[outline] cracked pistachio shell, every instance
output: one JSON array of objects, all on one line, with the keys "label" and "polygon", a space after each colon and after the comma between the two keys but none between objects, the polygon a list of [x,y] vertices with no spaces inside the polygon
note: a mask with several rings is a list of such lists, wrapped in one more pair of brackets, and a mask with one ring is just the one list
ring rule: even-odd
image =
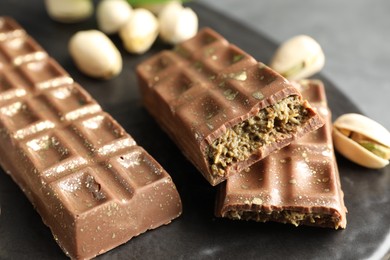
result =
[{"label": "cracked pistachio shell", "polygon": [[192,9],[187,7],[183,7],[181,3],[176,1],[167,3],[159,14],[158,18],[160,27],[159,32],[161,38],[166,42],[174,45],[180,43],[193,37],[197,33],[198,29],[198,18],[196,14]]},{"label": "cracked pistachio shell", "polygon": [[333,139],[336,150],[350,160],[362,166],[375,169],[382,168],[389,164],[389,160],[382,158],[364,147],[356,141],[344,134],[347,133],[355,133],[372,143],[378,143],[386,149],[390,149],[390,132],[380,124],[371,119],[359,114],[349,113],[351,114],[345,114],[336,119],[333,125]]},{"label": "cracked pistachio shell", "polygon": [[117,33],[122,26],[130,19],[132,12],[132,8],[126,0],[103,0],[97,5],[96,15],[98,26],[100,30],[107,34],[112,34]]},{"label": "cracked pistachio shell", "polygon": [[78,69],[90,77],[106,79],[112,78],[120,73],[122,69],[122,58],[119,51],[108,37],[104,33],[97,30],[88,30],[86,31],[80,31],[74,34],[70,39],[68,48],[71,56]]},{"label": "cracked pistachio shell", "polygon": [[321,70],[325,63],[325,57],[321,47],[317,41],[310,37],[305,35],[298,35],[284,42],[277,50],[270,63],[270,67],[281,74],[281,75],[290,80],[298,80],[310,77]]},{"label": "cracked pistachio shell", "polygon": [[148,50],[152,45],[155,41],[158,35],[159,27],[157,19],[151,12],[145,9],[141,8],[133,9],[133,12],[130,18],[120,30],[119,33],[125,48],[128,52],[138,54],[142,54]]},{"label": "cracked pistachio shell", "polygon": [[79,22],[85,20],[90,17],[93,13],[94,8],[92,0],[45,0],[45,5],[47,12],[52,19],[59,22],[68,23],[72,23]]}]

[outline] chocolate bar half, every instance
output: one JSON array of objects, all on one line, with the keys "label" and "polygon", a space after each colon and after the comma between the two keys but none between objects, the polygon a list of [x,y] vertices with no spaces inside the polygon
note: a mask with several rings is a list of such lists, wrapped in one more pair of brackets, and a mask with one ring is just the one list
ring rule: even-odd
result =
[{"label": "chocolate bar half", "polygon": [[63,68],[55,61],[11,18],[1,17],[0,22],[0,164],[20,187],[37,210],[45,223],[51,230],[56,241],[66,254],[73,259],[88,259],[105,252],[148,230],[153,229],[170,222],[181,214],[182,207],[180,197],[170,176],[142,147],[138,146],[131,136],[108,114],[104,112],[95,100],[65,72]]},{"label": "chocolate bar half", "polygon": [[161,126],[177,144],[188,158],[212,185],[218,184],[233,174],[237,173],[276,150],[282,148],[297,138],[322,126],[323,122],[320,117],[301,96],[298,90],[284,78],[240,49],[233,45],[213,30],[205,28],[193,38],[179,45],[172,51],[163,51],[140,64],[137,68],[137,72],[144,105]]},{"label": "chocolate bar half", "polygon": [[333,148],[331,134],[331,114],[327,106],[324,87],[320,81],[306,80],[301,82],[301,92],[326,120],[326,124],[321,128],[308,134],[299,140],[282,149],[271,154],[267,157],[241,173],[233,176],[220,185],[216,202],[216,216],[234,219],[253,220],[261,222],[272,221],[297,225],[307,225],[334,228],[346,228],[346,210]]}]

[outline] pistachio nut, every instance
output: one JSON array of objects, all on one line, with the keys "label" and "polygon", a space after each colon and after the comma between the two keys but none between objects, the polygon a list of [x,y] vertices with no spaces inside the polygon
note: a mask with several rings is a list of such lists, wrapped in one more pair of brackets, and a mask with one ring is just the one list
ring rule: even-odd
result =
[{"label": "pistachio nut", "polygon": [[156,39],[158,35],[158,22],[156,17],[149,11],[145,9],[141,8],[133,9],[133,13],[130,18],[120,30],[119,34],[126,50],[132,53],[141,54],[145,52],[149,49]]},{"label": "pistachio nut", "polygon": [[286,78],[290,80],[297,80],[307,78],[318,72],[323,68],[325,61],[325,56],[319,43],[309,36],[303,35],[299,35],[288,40],[279,47],[273,57],[269,66]]},{"label": "pistachio nut", "polygon": [[389,164],[390,154],[390,132],[377,122],[369,118],[359,114],[349,113],[350,114],[345,114],[336,119],[333,125],[333,139],[336,150],[350,160],[362,166],[377,169],[382,168]]},{"label": "pistachio nut", "polygon": [[52,19],[59,22],[68,23],[72,23],[81,21],[86,19],[92,15],[94,9],[92,0],[45,0],[45,5],[47,12]]},{"label": "pistachio nut", "polygon": [[97,30],[89,30],[87,31],[80,31],[72,36],[69,42],[69,52],[79,70],[91,77],[107,79],[114,77],[122,71],[122,58],[119,51],[108,37],[103,33]]},{"label": "pistachio nut", "polygon": [[165,5],[159,14],[158,18],[160,27],[159,36],[160,34],[161,39],[168,43],[173,44],[177,44],[186,40],[193,37],[197,33],[198,29],[198,18],[196,14],[192,9],[187,7],[183,7],[180,2],[173,1]]},{"label": "pistachio nut", "polygon": [[96,15],[98,26],[100,30],[107,34],[112,34],[117,33],[122,26],[128,21],[132,13],[132,8],[126,0],[104,0],[98,3]]},{"label": "pistachio nut", "polygon": [[176,2],[180,3],[182,1],[174,0],[169,0],[160,2],[156,1],[150,1],[150,3],[146,2],[147,3],[137,4],[136,8],[143,8],[148,10],[152,12],[153,14],[158,15],[165,6],[171,2]]}]

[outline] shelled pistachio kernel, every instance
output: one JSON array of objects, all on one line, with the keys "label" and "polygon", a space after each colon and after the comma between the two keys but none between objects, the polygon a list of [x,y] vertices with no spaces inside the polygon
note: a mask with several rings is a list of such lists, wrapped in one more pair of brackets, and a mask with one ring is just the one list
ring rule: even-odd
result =
[{"label": "shelled pistachio kernel", "polygon": [[333,125],[333,139],[336,150],[350,160],[362,166],[377,169],[382,168],[389,164],[390,154],[390,132],[377,122],[369,118],[359,114],[349,113],[351,114],[345,114],[336,119]]},{"label": "shelled pistachio kernel", "polygon": [[163,1],[151,1],[149,2],[145,1],[145,3],[142,3],[142,2],[136,5],[135,7],[139,8],[143,8],[148,10],[150,11],[157,16],[158,16],[164,7],[172,2],[176,2],[181,3],[181,1],[177,0],[165,0]]},{"label": "shelled pistachio kernel", "polygon": [[325,56],[319,43],[309,36],[304,35],[300,35],[292,38],[283,43],[276,51],[270,63],[270,67],[280,73],[281,75],[290,80],[297,80],[307,78],[320,71],[323,67],[325,63]]}]

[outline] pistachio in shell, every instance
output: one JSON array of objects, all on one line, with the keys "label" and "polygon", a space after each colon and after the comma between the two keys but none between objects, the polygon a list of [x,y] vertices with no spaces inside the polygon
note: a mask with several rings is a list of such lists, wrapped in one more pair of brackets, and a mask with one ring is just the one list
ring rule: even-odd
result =
[{"label": "pistachio in shell", "polygon": [[321,70],[325,63],[325,56],[319,43],[311,37],[306,35],[298,35],[284,42],[276,51],[270,63],[270,67],[289,80],[298,80],[310,77]]},{"label": "pistachio in shell", "polygon": [[341,154],[350,160],[360,165],[368,168],[379,169],[384,167],[389,164],[390,154],[390,132],[377,122],[363,115],[352,113],[345,114],[336,119],[333,125],[333,139],[336,150]]},{"label": "pistachio in shell", "polygon": [[141,8],[137,8],[132,11],[132,15],[122,27],[119,31],[119,35],[123,43],[126,50],[131,53],[138,54],[142,54],[149,50],[152,45],[155,41],[158,35],[159,30],[159,26],[157,18],[149,11],[145,9]]}]

